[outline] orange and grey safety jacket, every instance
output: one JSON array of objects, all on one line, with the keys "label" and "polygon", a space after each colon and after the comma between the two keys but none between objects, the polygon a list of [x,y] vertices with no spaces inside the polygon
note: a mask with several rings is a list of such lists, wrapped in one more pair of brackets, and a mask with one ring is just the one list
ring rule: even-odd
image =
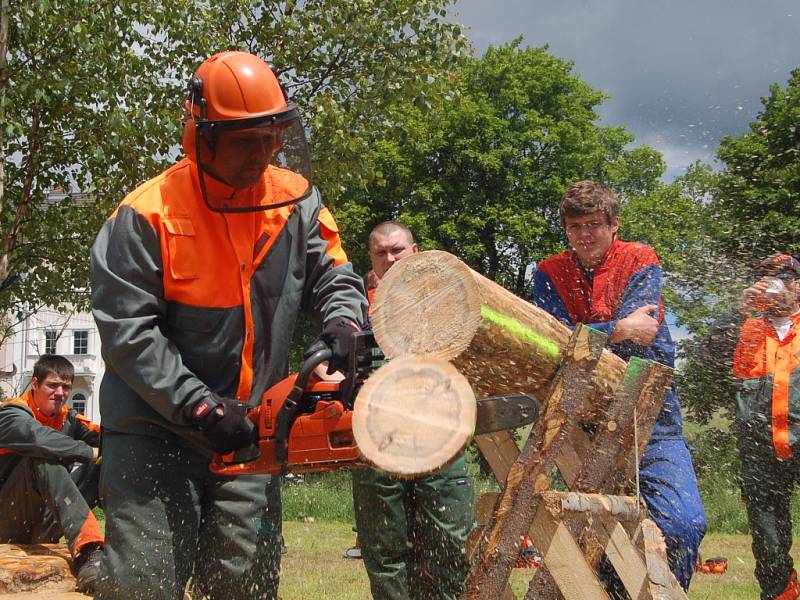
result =
[{"label": "orange and grey safety jacket", "polygon": [[87,463],[93,460],[93,447],[99,447],[100,436],[98,428],[74,411],[63,406],[61,411],[52,417],[47,417],[40,412],[32,400],[32,392],[28,391],[23,396],[9,400],[0,404],[0,486],[1,488],[22,455],[59,462],[67,466],[76,462]]},{"label": "orange and grey safety jacket", "polygon": [[791,328],[782,341],[765,317],[747,319],[740,330],[739,340],[734,355],[733,374],[742,381],[737,395],[738,419],[746,427],[749,434],[773,446],[777,457],[787,459],[792,457],[792,448],[800,438],[800,312],[791,317]]},{"label": "orange and grey safety jacket", "polygon": [[[169,429],[201,448],[208,447],[192,421],[191,409],[212,392],[256,405],[267,388],[287,375],[289,346],[297,313],[301,307],[323,323],[339,316],[363,323],[366,307],[362,281],[353,271],[342,248],[336,224],[315,190],[298,204],[265,211],[244,213],[219,213],[207,209],[199,189],[196,165],[186,158],[129,194],[101,229],[92,249],[92,310],[99,329],[106,371],[99,391],[102,426],[111,431],[158,435]],[[252,194],[281,197],[307,189],[307,181],[293,172],[270,166],[256,186],[239,191],[206,177],[207,194],[215,196],[215,204],[253,201]]]}]

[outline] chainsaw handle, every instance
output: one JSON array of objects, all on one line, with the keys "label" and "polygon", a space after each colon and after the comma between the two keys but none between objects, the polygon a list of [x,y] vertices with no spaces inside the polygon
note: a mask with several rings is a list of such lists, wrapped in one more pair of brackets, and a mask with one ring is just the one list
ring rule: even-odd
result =
[{"label": "chainsaw handle", "polygon": [[295,380],[294,386],[285,400],[276,418],[275,443],[276,460],[284,469],[288,460],[288,437],[293,424],[301,407],[299,402],[311,375],[319,365],[329,360],[332,356],[331,348],[325,348],[315,352],[305,360]]},{"label": "chainsaw handle", "polygon": [[326,347],[311,354],[304,362],[299,372],[298,373],[292,393],[294,393],[294,389],[299,387],[301,391],[304,389],[311,375],[319,365],[329,360],[333,354],[331,349]]}]

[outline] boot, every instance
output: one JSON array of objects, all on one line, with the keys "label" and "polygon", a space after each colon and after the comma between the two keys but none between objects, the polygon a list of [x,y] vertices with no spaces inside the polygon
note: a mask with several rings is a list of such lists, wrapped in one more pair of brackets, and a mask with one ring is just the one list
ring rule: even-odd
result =
[{"label": "boot", "polygon": [[98,544],[89,544],[83,548],[78,556],[75,560],[76,575],[78,591],[88,595],[94,595],[95,586],[98,576],[100,565],[103,555],[103,547]]},{"label": "boot", "polygon": [[793,568],[790,580],[784,590],[772,600],[795,600],[800,597],[800,584],[797,580],[797,572]]}]

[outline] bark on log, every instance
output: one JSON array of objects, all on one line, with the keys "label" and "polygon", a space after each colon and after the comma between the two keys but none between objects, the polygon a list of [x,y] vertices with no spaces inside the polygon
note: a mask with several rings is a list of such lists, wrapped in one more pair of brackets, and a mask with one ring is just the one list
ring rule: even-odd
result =
[{"label": "bark on log", "polygon": [[76,581],[71,571],[69,553],[64,544],[40,544],[30,545],[0,544],[0,594],[8,594],[26,592],[67,592],[76,590]]},{"label": "bark on log", "polygon": [[387,363],[370,376],[361,389],[354,405],[352,428],[357,445],[364,458],[379,469],[400,477],[416,477],[436,471],[448,463],[466,447],[474,431],[476,418],[476,399],[468,381],[450,363],[436,358],[407,356]]},{"label": "bark on log", "polygon": [[[472,270],[454,256],[442,251],[429,251],[406,257],[387,272],[376,292],[372,315],[372,323],[376,339],[384,353],[390,358],[410,354],[435,356],[454,360],[454,364],[467,378],[478,396],[527,392],[543,400],[560,362],[562,353],[570,337],[569,329],[545,311],[534,306]],[[589,413],[601,413],[623,376],[626,366],[623,360],[605,350],[597,368],[593,383]],[[585,420],[602,419],[602,415],[595,415]]]},{"label": "bark on log", "polygon": [[575,492],[547,491],[542,494],[542,502],[552,516],[558,519],[576,518],[581,519],[591,519],[612,517],[620,521],[638,521],[642,515],[638,501],[635,497],[598,494],[591,494]]},{"label": "bark on log", "polygon": [[[518,548],[519,535],[530,527],[539,506],[540,494],[549,488],[552,470],[561,447],[569,436],[570,430],[577,425],[576,415],[591,386],[591,378],[585,376],[594,370],[603,351],[605,335],[580,325],[575,330],[569,345],[565,350],[566,358],[551,385],[541,418],[534,426],[526,444],[512,468],[493,515],[486,527],[467,577],[464,599],[498,598],[508,579]],[[559,527],[559,539],[565,530]],[[555,532],[548,530],[547,537]]]}]

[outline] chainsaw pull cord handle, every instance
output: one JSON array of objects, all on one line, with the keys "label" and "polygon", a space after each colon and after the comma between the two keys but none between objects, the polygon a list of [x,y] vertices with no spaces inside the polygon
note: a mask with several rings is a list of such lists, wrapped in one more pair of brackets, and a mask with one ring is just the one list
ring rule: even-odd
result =
[{"label": "chainsaw pull cord handle", "polygon": [[291,428],[295,421],[300,408],[300,400],[310,377],[316,367],[332,358],[332,351],[327,347],[314,353],[305,361],[296,378],[294,386],[285,400],[276,418],[275,450],[277,462],[282,466],[282,471],[286,471],[286,465],[288,461],[288,439]]}]

